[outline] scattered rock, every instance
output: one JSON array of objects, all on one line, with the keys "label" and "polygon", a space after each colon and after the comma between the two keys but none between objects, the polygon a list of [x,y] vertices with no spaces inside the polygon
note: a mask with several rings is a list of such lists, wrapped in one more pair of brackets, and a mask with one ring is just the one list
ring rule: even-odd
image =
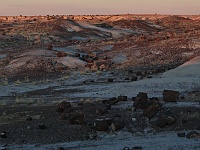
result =
[{"label": "scattered rock", "polygon": [[137,81],[137,77],[135,76],[131,78],[131,81]]},{"label": "scattered rock", "polygon": [[138,120],[135,118],[130,119],[134,122],[136,122]]},{"label": "scattered rock", "polygon": [[25,119],[28,121],[30,121],[34,119],[30,116],[29,116]]},{"label": "scattered rock", "polygon": [[187,135],[184,133],[177,133],[177,136],[180,137],[185,137]]},{"label": "scattered rock", "polygon": [[130,148],[128,147],[124,147],[123,150],[130,150]]},{"label": "scattered rock", "polygon": [[67,53],[66,53],[62,51],[63,52],[58,52],[56,53],[57,57],[66,57],[67,55]]},{"label": "scattered rock", "polygon": [[144,149],[140,146],[135,146],[131,148],[133,149],[132,150]]},{"label": "scattered rock", "polygon": [[52,50],[53,48],[53,46],[52,45],[48,45],[47,50]]},{"label": "scattered rock", "polygon": [[129,77],[125,77],[124,80],[129,80]]},{"label": "scattered rock", "polygon": [[175,121],[175,120],[172,116],[168,116],[164,119],[166,120],[166,125],[170,125],[174,123]]},{"label": "scattered rock", "polygon": [[153,78],[153,77],[148,75],[147,78]]},{"label": "scattered rock", "polygon": [[135,132],[135,134],[134,135],[138,137],[138,136],[142,136],[145,135],[141,132]]},{"label": "scattered rock", "polygon": [[4,131],[5,132],[1,132],[0,135],[1,138],[6,138],[7,137],[7,133]]},{"label": "scattered rock", "polygon": [[189,139],[196,138],[200,138],[200,133],[199,133],[195,131],[192,131],[190,132],[185,136]]},{"label": "scattered rock", "polygon": [[0,147],[0,150],[7,150],[7,148],[5,147]]},{"label": "scattered rock", "polygon": [[177,101],[179,97],[179,92],[178,91],[168,90],[164,90],[163,93],[163,100],[166,102],[177,102]]},{"label": "scattered rock", "polygon": [[113,78],[109,78],[108,77],[107,82],[113,82],[114,79]]},{"label": "scattered rock", "polygon": [[42,129],[46,129],[47,127],[46,128],[45,124],[41,123],[40,125],[39,123],[39,128]]},{"label": "scattered rock", "polygon": [[75,53],[75,57],[80,57],[80,53]]},{"label": "scattered rock", "polygon": [[96,138],[96,134],[91,133],[91,134],[88,135],[89,139],[95,139]]},{"label": "scattered rock", "polygon": [[27,128],[28,130],[32,129],[32,126],[28,126]]},{"label": "scattered rock", "polygon": [[58,147],[57,150],[66,150],[62,147]]}]

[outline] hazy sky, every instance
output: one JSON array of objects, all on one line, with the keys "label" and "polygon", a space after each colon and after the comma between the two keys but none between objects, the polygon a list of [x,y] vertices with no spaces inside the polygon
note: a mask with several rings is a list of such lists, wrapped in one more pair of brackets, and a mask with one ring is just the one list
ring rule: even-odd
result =
[{"label": "hazy sky", "polygon": [[84,14],[120,14],[124,13],[141,14],[152,14],[156,13],[161,14],[200,14],[200,0],[0,0],[0,16],[5,15],[53,15]]}]

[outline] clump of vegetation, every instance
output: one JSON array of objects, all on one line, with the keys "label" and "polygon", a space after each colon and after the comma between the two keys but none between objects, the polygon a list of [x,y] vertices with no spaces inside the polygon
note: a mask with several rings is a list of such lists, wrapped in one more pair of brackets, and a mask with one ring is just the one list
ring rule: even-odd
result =
[{"label": "clump of vegetation", "polygon": [[23,82],[19,80],[18,80],[14,82],[14,85],[18,86],[22,84]]}]

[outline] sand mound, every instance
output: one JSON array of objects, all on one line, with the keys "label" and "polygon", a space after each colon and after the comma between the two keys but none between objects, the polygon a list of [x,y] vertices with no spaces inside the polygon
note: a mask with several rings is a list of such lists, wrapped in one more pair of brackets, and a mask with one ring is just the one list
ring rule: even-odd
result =
[{"label": "sand mound", "polygon": [[165,72],[162,77],[200,77],[200,56],[199,56],[197,57],[196,57],[187,62],[180,66],[172,70]]}]

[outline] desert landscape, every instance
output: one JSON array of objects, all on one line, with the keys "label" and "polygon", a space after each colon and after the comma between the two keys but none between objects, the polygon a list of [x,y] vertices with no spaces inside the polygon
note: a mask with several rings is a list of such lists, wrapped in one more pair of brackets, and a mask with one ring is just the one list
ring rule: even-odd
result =
[{"label": "desert landscape", "polygon": [[130,150],[138,149],[151,150],[177,150],[200,149],[200,19],[200,15],[124,14],[118,15],[58,15],[36,16],[0,16],[0,150],[13,149],[50,149],[54,150],[77,149],[97,149]]}]

